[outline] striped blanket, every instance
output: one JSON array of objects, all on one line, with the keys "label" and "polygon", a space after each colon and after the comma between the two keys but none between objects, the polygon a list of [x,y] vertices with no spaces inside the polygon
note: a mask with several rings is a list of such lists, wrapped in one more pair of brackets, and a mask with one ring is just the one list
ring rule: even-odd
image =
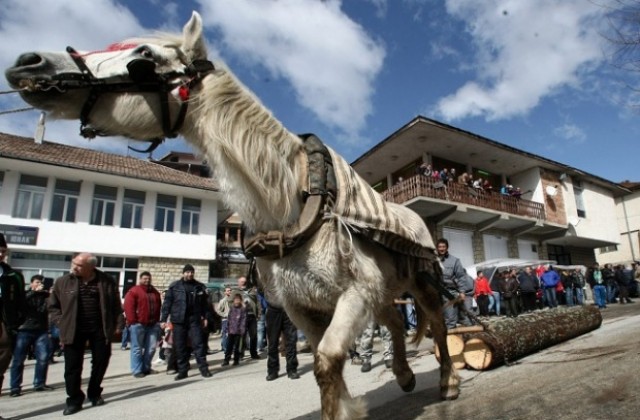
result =
[{"label": "striped blanket", "polygon": [[346,225],[352,232],[363,235],[396,253],[428,260],[423,262],[431,262],[435,259],[433,239],[424,222],[416,213],[404,206],[385,201],[379,193],[372,189],[370,185],[363,180],[343,158],[330,148],[328,148],[331,154],[337,185],[337,195],[331,216],[338,218],[340,222]]}]

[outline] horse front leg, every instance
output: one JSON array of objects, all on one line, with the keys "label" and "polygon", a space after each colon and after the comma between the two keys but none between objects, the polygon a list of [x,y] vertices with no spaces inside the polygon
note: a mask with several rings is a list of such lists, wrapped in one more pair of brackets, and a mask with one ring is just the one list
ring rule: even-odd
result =
[{"label": "horse front leg", "polygon": [[447,342],[447,331],[444,319],[443,306],[440,295],[435,288],[431,285],[431,281],[440,281],[436,279],[427,281],[424,276],[432,276],[432,273],[424,272],[420,272],[417,279],[418,283],[418,287],[412,291],[423,315],[425,319],[419,319],[419,331],[425,331],[421,324],[428,321],[434,341],[440,352],[440,395],[442,399],[447,400],[457,399],[459,395],[459,391],[460,379],[450,357]]},{"label": "horse front leg", "polygon": [[360,419],[366,417],[366,407],[362,399],[352,399],[345,384],[343,376],[343,370],[349,347],[358,333],[362,331],[368,318],[362,315],[368,312],[360,292],[350,287],[338,300],[332,320],[318,345],[314,358],[314,372],[321,394],[322,420]]},{"label": "horse front leg", "polygon": [[391,335],[393,350],[393,360],[392,369],[397,382],[403,391],[410,392],[415,388],[416,383],[415,376],[407,361],[406,352],[406,344],[404,334],[404,325],[402,316],[394,306],[385,306],[385,310],[379,314],[380,322],[386,326]]}]

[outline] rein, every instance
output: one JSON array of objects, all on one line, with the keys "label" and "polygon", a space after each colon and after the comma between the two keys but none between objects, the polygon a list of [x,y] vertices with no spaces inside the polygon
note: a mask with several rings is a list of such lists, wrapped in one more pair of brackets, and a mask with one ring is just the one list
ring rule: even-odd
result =
[{"label": "rein", "polygon": [[[80,135],[90,139],[99,136],[109,136],[108,132],[92,127],[90,123],[90,114],[100,96],[105,93],[140,93],[145,92],[158,93],[161,109],[162,127],[164,136],[145,140],[151,143],[145,151],[129,147],[132,150],[142,153],[149,153],[156,149],[166,138],[175,138],[184,122],[187,111],[189,95],[192,88],[201,82],[204,77],[215,70],[213,63],[207,60],[195,60],[184,67],[183,71],[172,71],[158,74],[155,70],[156,63],[150,59],[136,58],[127,64],[128,75],[115,76],[100,78],[96,77],[89,69],[83,57],[73,47],[67,47],[66,51],[79,69],[80,73],[65,73],[57,75],[48,80],[41,80],[31,81],[27,89],[44,91],[54,89],[62,93],[70,90],[89,89],[89,94],[81,110],[80,117]],[[181,104],[173,126],[170,112],[170,96],[175,93]]]}]

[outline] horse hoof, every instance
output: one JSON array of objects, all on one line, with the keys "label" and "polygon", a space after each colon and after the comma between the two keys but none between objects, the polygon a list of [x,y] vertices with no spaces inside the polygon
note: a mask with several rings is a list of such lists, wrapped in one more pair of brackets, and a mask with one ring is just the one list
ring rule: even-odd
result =
[{"label": "horse hoof", "polygon": [[416,383],[415,373],[414,375],[413,373],[409,382],[403,386],[401,386],[401,389],[405,392],[410,392],[414,390]]},{"label": "horse hoof", "polygon": [[459,394],[459,390],[456,388],[447,388],[441,390],[441,399],[444,400],[454,400],[458,398]]}]

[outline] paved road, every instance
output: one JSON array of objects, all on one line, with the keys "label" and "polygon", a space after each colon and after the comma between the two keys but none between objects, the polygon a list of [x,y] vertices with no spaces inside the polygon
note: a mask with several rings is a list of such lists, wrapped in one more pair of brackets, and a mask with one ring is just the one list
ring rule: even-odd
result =
[{"label": "paved road", "polygon": [[[454,402],[441,402],[438,398],[438,365],[431,353],[432,343],[427,339],[417,349],[409,347],[410,363],[417,377],[417,386],[413,393],[406,394],[397,386],[390,371],[385,369],[379,354],[374,354],[374,369],[364,375],[357,366],[345,365],[345,378],[352,395],[364,397],[368,403],[370,419],[397,419],[468,418],[483,419],[576,418],[583,419],[635,418],[640,406],[637,393],[640,388],[640,303],[629,305],[615,305],[605,311],[603,326],[598,330],[520,360],[515,365],[484,372],[462,371],[463,384],[460,398]],[[192,369],[190,378],[177,382],[163,372],[138,380],[129,374],[129,354],[114,346],[112,361],[103,384],[106,405],[94,409],[85,403],[85,409],[70,418],[77,419],[196,419],[209,418],[246,420],[275,419],[318,419],[320,406],[318,390],[312,372],[312,357],[309,353],[299,355],[301,379],[292,381],[283,375],[276,381],[266,383],[266,360],[240,362],[240,366],[221,368],[221,353],[208,356],[214,377],[204,380]],[[38,393],[30,391],[33,372],[33,361],[28,361],[25,370],[25,387],[22,397],[10,398],[5,388],[0,399],[0,415],[17,419],[60,419],[64,408],[63,362],[51,365],[48,383],[57,389]],[[212,348],[218,348],[219,340],[212,339]],[[86,359],[85,374],[91,368]]]}]

